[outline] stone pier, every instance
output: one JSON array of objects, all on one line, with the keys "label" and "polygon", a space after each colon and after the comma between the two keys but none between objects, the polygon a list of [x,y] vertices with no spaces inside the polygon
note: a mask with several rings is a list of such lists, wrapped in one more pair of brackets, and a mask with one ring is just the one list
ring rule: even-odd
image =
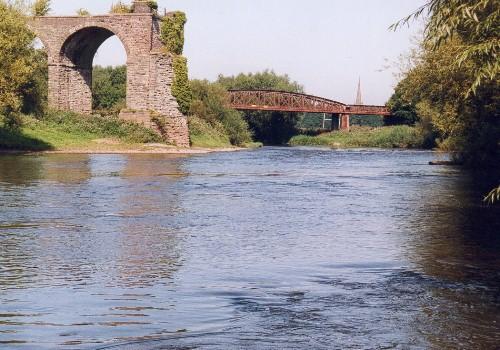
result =
[{"label": "stone pier", "polygon": [[121,41],[127,54],[127,87],[126,108],[119,115],[124,119],[141,123],[158,130],[158,126],[152,120],[153,115],[164,120],[161,124],[165,138],[170,142],[182,147],[189,147],[189,136],[186,116],[179,111],[177,102],[171,91],[174,75],[171,55],[162,50],[163,46],[160,39],[160,18],[153,13],[145,1],[134,1],[134,12],[127,14],[113,14],[97,16],[52,16],[36,17],[31,20],[29,25],[43,43],[47,51],[49,68],[48,97],[50,108],[87,114],[92,113],[92,68],[94,56],[102,43],[115,34]]}]

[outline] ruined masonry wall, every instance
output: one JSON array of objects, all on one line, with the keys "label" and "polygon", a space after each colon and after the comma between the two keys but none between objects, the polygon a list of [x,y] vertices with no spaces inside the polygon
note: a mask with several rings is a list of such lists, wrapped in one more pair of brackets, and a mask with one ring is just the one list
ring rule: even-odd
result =
[{"label": "ruined masonry wall", "polygon": [[[189,147],[189,135],[187,123],[187,118],[179,111],[177,102],[171,91],[174,75],[171,55],[166,53],[159,52],[150,54],[150,80],[149,99],[151,109],[157,112],[163,118],[165,129],[164,131],[168,139],[181,146]],[[165,89],[166,85],[170,88]]]},{"label": "ruined masonry wall", "polygon": [[189,147],[188,119],[179,112],[176,100],[172,95],[171,89],[173,78],[172,60],[169,55],[161,52],[160,27],[159,20],[151,13],[145,13],[143,8],[141,13],[123,14],[114,14],[101,16],[47,17],[36,17],[28,24],[44,44],[48,54],[49,74],[49,104],[51,108],[88,114],[92,112],[91,76],[93,55],[102,42],[112,35],[116,35],[122,42],[127,53],[127,108],[121,114],[125,119],[138,122],[154,128],[146,115],[159,115],[164,118],[165,134],[168,140],[182,147]]}]

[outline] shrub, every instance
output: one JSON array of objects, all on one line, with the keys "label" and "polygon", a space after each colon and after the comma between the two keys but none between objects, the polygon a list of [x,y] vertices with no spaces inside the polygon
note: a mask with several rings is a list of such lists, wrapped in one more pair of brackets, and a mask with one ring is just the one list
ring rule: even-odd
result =
[{"label": "shrub", "polygon": [[398,126],[375,128],[352,126],[351,132],[339,131],[321,134],[317,136],[298,135],[293,137],[290,141],[290,145],[297,146],[323,146],[353,148],[363,147],[382,148],[419,148],[423,147],[423,141],[422,136],[417,128],[406,126]]},{"label": "shrub", "polygon": [[91,15],[89,11],[85,9],[81,8],[79,9],[78,9],[76,13],[77,13],[78,16],[89,16]]},{"label": "shrub", "polygon": [[128,5],[125,4],[120,1],[117,3],[112,5],[110,12],[110,13],[115,14],[123,14],[132,13],[133,11],[132,6]]}]

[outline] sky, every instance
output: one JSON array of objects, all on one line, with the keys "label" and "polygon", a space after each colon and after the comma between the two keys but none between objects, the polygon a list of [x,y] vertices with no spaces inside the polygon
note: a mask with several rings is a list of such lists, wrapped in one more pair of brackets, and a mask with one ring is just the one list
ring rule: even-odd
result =
[{"label": "sky", "polygon": [[[425,0],[158,0],[160,11],[183,10],[187,15],[185,56],[189,59],[190,78],[215,80],[219,74],[232,75],[270,69],[280,74],[286,74],[303,85],[307,93],[347,103],[354,103],[358,79],[361,78],[364,104],[384,104],[392,94],[395,85],[398,58],[409,50],[422,29],[422,23],[416,23],[395,32],[387,30],[391,24],[406,16],[424,4]],[[52,15],[72,15],[80,8],[85,8],[93,14],[102,14],[109,11],[114,0],[52,0]],[[119,40],[114,36],[102,45],[94,60],[94,64],[105,65],[117,65],[126,63],[126,54]]]}]

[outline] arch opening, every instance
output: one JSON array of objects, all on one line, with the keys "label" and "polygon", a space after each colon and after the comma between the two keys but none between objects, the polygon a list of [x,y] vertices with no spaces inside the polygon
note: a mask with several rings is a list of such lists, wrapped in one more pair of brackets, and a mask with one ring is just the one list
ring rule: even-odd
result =
[{"label": "arch opening", "polygon": [[[64,93],[60,95],[62,104],[65,100],[68,109],[82,113],[89,114],[95,109],[117,112],[122,108],[126,108],[127,75],[126,71],[127,55],[126,47],[114,32],[108,29],[100,27],[88,27],[79,30],[67,38],[60,51],[64,77],[63,82],[67,84],[60,87]],[[107,67],[102,67],[99,62],[115,62]],[[113,60],[102,60],[109,55]],[[108,41],[113,45],[110,49]]]},{"label": "arch opening", "polygon": [[92,106],[93,110],[101,114],[118,114],[122,109],[126,108],[127,86],[127,57],[125,48],[117,36],[112,36],[105,41],[98,49],[94,57],[92,71]]},{"label": "arch opening", "polygon": [[33,63],[33,70],[32,77],[27,85],[23,89],[23,103],[21,109],[22,113],[29,115],[42,115],[47,109],[48,101],[48,54],[45,45],[39,37],[35,37],[32,43],[33,53],[34,55],[32,65]]}]

